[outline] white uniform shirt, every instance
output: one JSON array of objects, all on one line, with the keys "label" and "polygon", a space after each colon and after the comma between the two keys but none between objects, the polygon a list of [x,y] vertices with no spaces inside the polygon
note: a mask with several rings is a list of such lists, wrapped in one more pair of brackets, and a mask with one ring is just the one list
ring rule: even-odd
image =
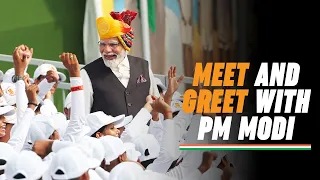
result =
[{"label": "white uniform shirt", "polygon": [[174,120],[164,120],[163,123],[163,139],[167,139],[160,142],[160,150],[159,157],[152,162],[154,163],[149,164],[146,169],[149,170],[160,173],[164,173],[167,172],[172,163],[175,159],[174,159],[177,155],[177,149],[179,149],[178,141],[176,136],[175,133],[175,124]]},{"label": "white uniform shirt", "polygon": [[[85,105],[85,111],[86,115],[89,114],[93,103],[93,90],[92,86],[91,81],[85,69],[81,69],[81,77],[83,80],[84,85]],[[117,68],[110,69],[112,70],[112,71],[119,80],[123,85],[125,87],[127,87],[130,77],[130,67],[128,57],[126,56],[123,61],[119,64]],[[150,67],[149,67],[150,87],[149,94],[155,96],[160,97],[159,90],[158,92],[157,86],[154,80],[154,76]]]},{"label": "white uniform shirt", "polygon": [[148,132],[145,132],[145,127],[148,122],[152,117],[150,113],[147,109],[143,107],[126,127],[121,136],[121,140],[124,142],[131,142],[138,137],[143,134],[145,134]]},{"label": "white uniform shirt", "polygon": [[19,113],[17,116],[17,123],[12,127],[10,138],[8,142],[17,152],[20,152],[23,148],[26,139],[28,134],[31,123],[31,121],[35,115],[34,111],[30,108],[26,108],[27,102],[24,98],[26,96],[25,89],[25,84],[23,80],[20,80],[16,82],[16,96],[17,100],[16,104],[17,108],[17,113]]},{"label": "white uniform shirt", "polygon": [[102,179],[97,173],[95,170],[90,169],[88,172],[89,174],[90,180],[102,180]]},{"label": "white uniform shirt", "polygon": [[[85,113],[84,108],[85,110],[84,103],[84,90],[73,91],[72,94],[71,99],[72,109],[69,122],[63,138],[64,141],[76,142],[77,141],[85,135],[86,135],[85,129],[86,121]],[[83,85],[82,80],[80,77],[71,77],[70,80],[71,87],[81,86]]]},{"label": "white uniform shirt", "polygon": [[107,180],[109,179],[110,173],[106,171],[100,167],[97,167],[95,170],[95,171],[102,179]]}]

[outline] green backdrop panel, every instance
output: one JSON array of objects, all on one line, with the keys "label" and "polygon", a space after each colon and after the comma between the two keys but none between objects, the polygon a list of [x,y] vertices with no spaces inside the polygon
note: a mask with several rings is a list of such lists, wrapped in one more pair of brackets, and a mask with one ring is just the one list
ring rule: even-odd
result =
[{"label": "green backdrop panel", "polygon": [[[21,44],[25,44],[34,49],[34,58],[45,59],[59,61],[58,56],[63,52],[71,52],[76,54],[79,59],[80,63],[83,63],[83,52],[82,33],[85,5],[85,0],[31,0],[25,1],[19,0],[13,0],[9,1],[0,1],[0,54],[6,54],[10,55],[15,47]],[[62,112],[63,103],[61,90],[58,90],[55,94],[54,101],[59,111]],[[0,62],[0,68],[3,72],[12,67],[12,63]],[[30,66],[28,72],[32,77],[36,66]],[[67,71],[62,71],[67,75],[68,75]]]}]

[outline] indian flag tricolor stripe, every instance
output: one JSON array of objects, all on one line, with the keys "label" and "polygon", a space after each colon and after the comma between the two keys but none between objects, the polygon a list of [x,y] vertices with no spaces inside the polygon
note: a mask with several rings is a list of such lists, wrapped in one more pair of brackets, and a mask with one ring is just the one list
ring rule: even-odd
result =
[{"label": "indian flag tricolor stripe", "polygon": [[232,151],[239,150],[311,150],[311,144],[181,144],[180,146],[180,150],[221,150],[225,151],[228,150]]}]

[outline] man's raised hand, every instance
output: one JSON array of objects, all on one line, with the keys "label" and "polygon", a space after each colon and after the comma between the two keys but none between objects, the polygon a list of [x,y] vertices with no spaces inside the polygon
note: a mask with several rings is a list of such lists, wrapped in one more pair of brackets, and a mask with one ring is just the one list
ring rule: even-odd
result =
[{"label": "man's raised hand", "polygon": [[69,53],[62,53],[59,57],[62,61],[63,65],[68,69],[70,77],[80,77],[80,68],[78,60],[75,54]]},{"label": "man's raised hand", "polygon": [[33,49],[28,47],[29,46],[23,45],[19,45],[21,46],[16,47],[14,51],[13,52],[13,58],[15,73],[18,76],[24,76],[24,72],[28,66],[32,58],[33,53]]},{"label": "man's raised hand", "polygon": [[170,92],[172,94],[176,91],[177,91],[184,78],[184,75],[181,75],[177,80],[176,73],[176,66],[171,66],[168,72],[168,87],[167,92]]}]

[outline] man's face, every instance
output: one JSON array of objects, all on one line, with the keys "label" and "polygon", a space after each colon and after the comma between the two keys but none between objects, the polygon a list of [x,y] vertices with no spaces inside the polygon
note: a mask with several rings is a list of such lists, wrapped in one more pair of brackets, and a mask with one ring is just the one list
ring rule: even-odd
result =
[{"label": "man's face", "polygon": [[6,124],[5,117],[2,115],[0,115],[0,137],[4,137],[6,134]]},{"label": "man's face", "polygon": [[103,59],[106,63],[107,66],[111,68],[115,68],[116,67],[122,62],[126,55],[126,52],[117,38],[112,38],[108,39],[104,39],[99,41],[100,52]]}]

